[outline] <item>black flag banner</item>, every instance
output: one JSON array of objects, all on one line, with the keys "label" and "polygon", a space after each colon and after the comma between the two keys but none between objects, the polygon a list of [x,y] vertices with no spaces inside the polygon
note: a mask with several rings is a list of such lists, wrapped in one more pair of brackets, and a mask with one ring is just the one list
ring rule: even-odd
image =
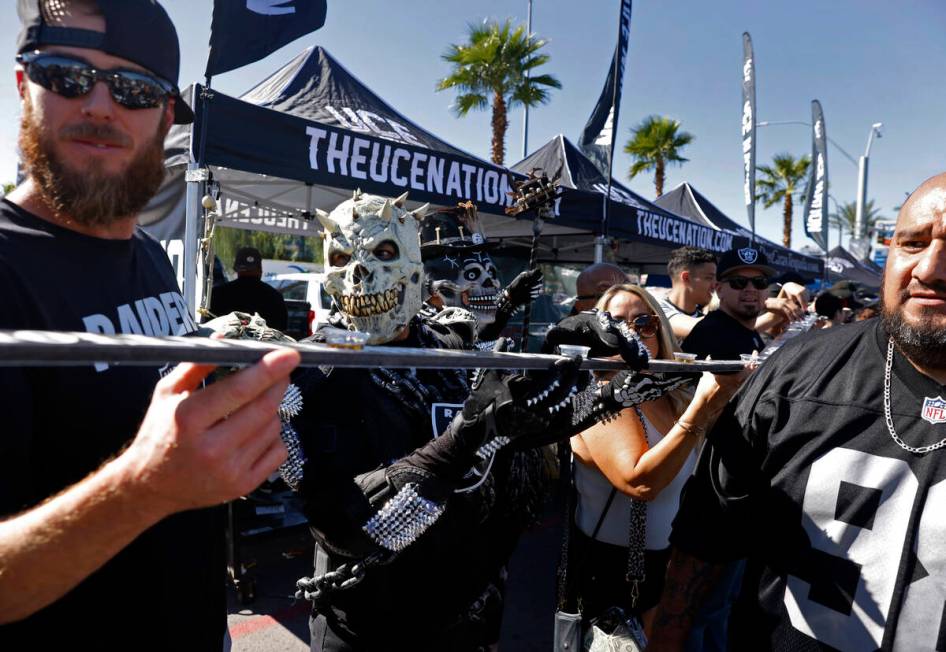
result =
[{"label": "black flag banner", "polygon": [[213,13],[210,42],[210,51],[205,75],[209,77],[235,69],[259,60],[294,40],[324,26],[327,12],[327,0],[215,0]]},{"label": "black flag banner", "polygon": [[621,8],[619,20],[619,37],[606,82],[594,110],[584,128],[578,142],[579,148],[595,165],[604,177],[609,177],[614,143],[614,128],[617,123],[621,97],[621,82],[624,76],[631,18],[631,0],[621,0]]},{"label": "black flag banner", "polygon": [[818,100],[813,100],[811,104],[812,112],[812,161],[808,183],[804,212],[804,222],[806,235],[815,241],[827,253],[828,221],[825,214],[828,200],[828,179],[826,138],[826,133],[822,108]]},{"label": "black flag banner", "polygon": [[744,55],[743,60],[742,105],[742,137],[744,172],[744,194],[750,228],[754,239],[755,231],[755,184],[756,144],[755,139],[756,133],[756,101],[754,59],[751,37],[748,32],[743,32]]}]

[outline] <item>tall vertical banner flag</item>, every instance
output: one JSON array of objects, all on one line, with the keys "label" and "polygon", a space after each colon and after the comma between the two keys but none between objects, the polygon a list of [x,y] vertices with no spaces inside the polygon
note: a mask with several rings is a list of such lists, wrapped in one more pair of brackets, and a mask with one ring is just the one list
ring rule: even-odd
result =
[{"label": "tall vertical banner flag", "polygon": [[614,127],[617,123],[621,97],[621,90],[625,67],[630,28],[632,4],[630,0],[621,0],[618,41],[606,81],[597,103],[579,138],[578,146],[606,178],[610,176],[615,134]]},{"label": "tall vertical banner flag", "polygon": [[828,196],[827,139],[822,108],[818,100],[813,100],[811,104],[812,112],[812,160],[804,210],[804,222],[806,235],[812,239],[827,253],[828,247],[828,221],[825,214],[828,204]]},{"label": "tall vertical banner flag", "polygon": [[742,98],[743,102],[742,113],[742,142],[744,169],[744,194],[750,227],[754,241],[755,233],[755,191],[756,127],[756,100],[754,58],[751,38],[748,32],[743,32],[743,39],[744,52],[743,65]]},{"label": "tall vertical banner flag", "polygon": [[294,40],[324,26],[327,12],[327,0],[214,0],[210,42],[210,50],[205,76],[209,77],[235,69],[259,60]]}]

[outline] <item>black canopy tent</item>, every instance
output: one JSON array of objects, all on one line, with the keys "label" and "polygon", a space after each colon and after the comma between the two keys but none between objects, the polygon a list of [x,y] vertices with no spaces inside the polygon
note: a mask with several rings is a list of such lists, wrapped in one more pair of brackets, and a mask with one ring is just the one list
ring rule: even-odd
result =
[{"label": "black canopy tent", "polygon": [[841,246],[837,246],[827,253],[825,264],[829,283],[835,283],[842,280],[854,281],[865,288],[875,290],[879,288],[881,284],[882,270],[873,265],[859,260],[852,254]]},{"label": "black canopy tent", "polygon": [[[557,217],[544,225],[541,261],[586,263],[594,260],[594,238],[601,233],[601,217],[607,182],[585,156],[563,136],[557,137],[509,170],[484,161],[434,136],[392,108],[318,46],[308,49],[238,98],[197,85],[185,90],[198,118],[193,125],[174,127],[165,142],[169,179],[140,220],[166,246],[188,299],[196,307],[203,266],[198,264],[198,242],[203,230],[201,202],[208,173],[197,169],[198,152],[203,149],[205,167],[221,189],[217,225],[311,236],[319,231],[314,209],[330,210],[357,188],[390,197],[408,191],[412,207],[424,202],[447,206],[470,198],[479,206],[487,234],[513,251],[530,246],[532,222],[510,218],[504,214],[514,177],[537,166],[552,176],[559,174],[567,191],[556,206]],[[614,260],[647,272],[663,272],[669,250],[687,244],[721,252],[745,242],[727,228],[676,215],[641,198],[618,182],[611,190],[608,236],[612,236]]]},{"label": "black canopy tent", "polygon": [[[736,233],[747,239],[751,238],[751,232],[727,216],[688,183],[683,183],[655,200],[657,205],[675,213],[686,216],[699,222]],[[819,258],[805,255],[789,249],[756,235],[755,240],[757,247],[764,252],[771,265],[782,273],[794,272],[806,279],[813,280],[823,277],[824,262]]]},{"label": "black canopy tent", "polygon": [[[158,197],[142,215],[141,224],[166,243],[189,301],[196,301],[198,236],[202,231],[200,201],[208,175],[196,163],[202,149],[204,166],[220,187],[218,225],[302,235],[316,235],[320,226],[312,217],[316,208],[331,209],[356,189],[392,197],[409,191],[411,208],[427,201],[436,205],[453,205],[471,198],[481,209],[488,230],[491,220],[516,223],[505,215],[514,174],[440,140],[394,110],[335,61],[323,48],[309,48],[238,99],[196,84],[185,92],[197,116],[193,125],[173,127],[165,143],[168,178]],[[531,233],[531,224],[524,222],[515,235]],[[172,250],[181,250],[181,257],[175,257]]]},{"label": "black canopy tent", "polygon": [[[562,262],[593,262],[595,237],[602,234],[603,203],[608,187],[607,180],[587,157],[562,134],[556,136],[526,158],[512,166],[513,171],[527,173],[534,169],[541,169],[550,177],[558,177],[560,185],[568,190],[556,205],[556,223],[574,229],[571,233],[542,237],[539,260]],[[607,235],[613,239],[613,258],[618,263],[636,267],[647,273],[664,273],[670,250],[686,245],[703,247],[719,254],[742,242],[738,235],[723,228],[704,224],[661,208],[646,200],[618,182],[612,182],[609,209]],[[508,237],[502,224],[488,231],[491,238]]]}]

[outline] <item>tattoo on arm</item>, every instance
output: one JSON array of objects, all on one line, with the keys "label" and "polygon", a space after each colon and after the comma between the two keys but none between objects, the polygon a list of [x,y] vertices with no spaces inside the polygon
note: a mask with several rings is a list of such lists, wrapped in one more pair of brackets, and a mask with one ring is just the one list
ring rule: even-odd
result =
[{"label": "tattoo on arm", "polygon": [[673,650],[682,649],[696,616],[723,573],[726,564],[705,562],[674,547],[671,555],[661,601],[657,609],[649,649],[654,650]]}]

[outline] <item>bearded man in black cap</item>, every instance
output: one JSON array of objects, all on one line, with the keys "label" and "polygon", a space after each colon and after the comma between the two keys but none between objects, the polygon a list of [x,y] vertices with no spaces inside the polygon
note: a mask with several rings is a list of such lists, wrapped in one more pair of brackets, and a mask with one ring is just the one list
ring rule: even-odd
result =
[{"label": "bearded man in black cap", "polygon": [[763,351],[764,342],[756,328],[756,320],[765,310],[765,302],[768,297],[768,289],[775,272],[762,251],[751,247],[726,252],[720,257],[717,269],[719,308],[701,319],[692,329],[682,344],[683,351],[697,354],[700,359],[710,356],[717,360],[728,360],[739,359],[739,355]]},{"label": "bearded man in black cap", "polygon": [[[0,446],[0,589],[0,649],[221,650],[226,635],[225,580],[222,521],[218,510],[201,509],[247,494],[286,459],[276,411],[299,355],[291,350],[267,355],[260,363],[201,390],[201,383],[214,367],[183,364],[174,369],[97,364],[84,367],[0,368],[0,407],[6,416]],[[180,54],[175,29],[165,11],[154,0],[20,0],[18,7],[24,26],[18,41],[17,85],[22,102],[20,148],[28,179],[0,202],[0,328],[179,335],[196,330],[163,249],[136,226],[136,217],[163,180],[163,139],[172,123],[188,123],[194,117],[176,89]],[[165,623],[157,628],[147,621],[158,609]]]}]

